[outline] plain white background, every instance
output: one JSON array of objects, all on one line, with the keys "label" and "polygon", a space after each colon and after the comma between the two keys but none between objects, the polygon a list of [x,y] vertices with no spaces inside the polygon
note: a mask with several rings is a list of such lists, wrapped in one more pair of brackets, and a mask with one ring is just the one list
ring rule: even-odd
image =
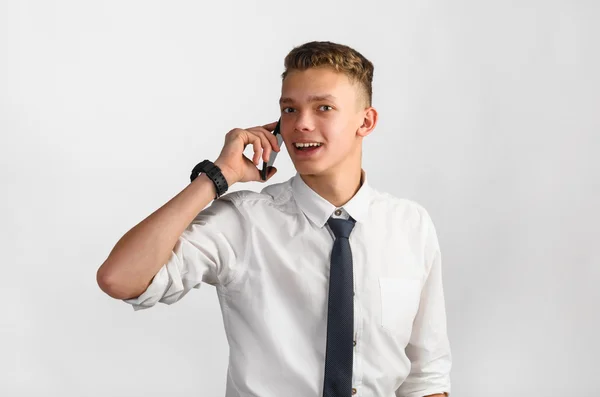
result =
[{"label": "plain white background", "polygon": [[[0,206],[2,257],[0,280],[0,396],[223,396],[228,350],[214,287],[204,285],[173,306],[162,305],[135,313],[129,305],[102,294],[95,281],[96,270],[122,235],[188,185],[191,168],[203,159],[217,159],[226,131],[277,121],[283,59],[294,46],[313,40],[328,40],[353,46],[375,64],[374,105],[380,113],[379,125],[364,142],[364,167],[374,187],[419,202],[428,209],[436,225],[442,249],[449,332],[454,358],[452,376],[454,397],[600,395],[598,380],[600,276],[598,237],[600,186],[600,84],[599,3],[595,1],[312,1],[290,2],[266,1],[143,1],[0,1]],[[296,172],[285,150],[278,157],[276,183],[289,179]],[[263,188],[259,182],[235,185],[231,190]]]}]

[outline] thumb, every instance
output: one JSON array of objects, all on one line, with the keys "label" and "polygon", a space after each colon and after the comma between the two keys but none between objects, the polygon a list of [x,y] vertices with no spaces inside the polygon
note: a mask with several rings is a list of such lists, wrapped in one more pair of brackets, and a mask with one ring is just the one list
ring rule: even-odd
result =
[{"label": "thumb", "polygon": [[277,168],[272,166],[269,166],[267,172],[267,181],[277,172]]}]

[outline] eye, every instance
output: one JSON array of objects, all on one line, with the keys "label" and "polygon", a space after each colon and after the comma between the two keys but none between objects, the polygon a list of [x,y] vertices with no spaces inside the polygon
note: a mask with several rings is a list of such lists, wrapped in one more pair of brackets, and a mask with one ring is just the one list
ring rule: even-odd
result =
[{"label": "eye", "polygon": [[282,111],[284,113],[291,113],[286,111],[287,110],[293,110],[293,108],[287,107],[288,108],[283,108]]},{"label": "eye", "polygon": [[329,110],[333,109],[331,106],[327,105],[322,105],[318,108],[322,108],[325,107],[329,108]]}]

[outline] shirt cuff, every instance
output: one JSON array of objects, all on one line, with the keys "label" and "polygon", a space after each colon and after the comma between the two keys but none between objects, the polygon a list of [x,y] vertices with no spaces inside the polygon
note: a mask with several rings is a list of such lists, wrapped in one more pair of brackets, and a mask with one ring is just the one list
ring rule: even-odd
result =
[{"label": "shirt cuff", "polygon": [[142,294],[136,298],[127,299],[123,301],[133,306],[134,311],[142,310],[152,307],[159,302],[170,304],[175,302],[183,296],[184,289],[183,282],[180,272],[179,265],[179,259],[173,251],[168,262],[160,268],[150,284]]},{"label": "shirt cuff", "polygon": [[414,387],[407,387],[407,384],[403,384],[403,385],[396,395],[399,397],[422,397],[432,395],[445,393],[449,396],[451,396],[451,385],[449,376],[445,376],[443,380],[441,379],[437,382],[424,387],[420,387],[416,384],[411,385]]}]

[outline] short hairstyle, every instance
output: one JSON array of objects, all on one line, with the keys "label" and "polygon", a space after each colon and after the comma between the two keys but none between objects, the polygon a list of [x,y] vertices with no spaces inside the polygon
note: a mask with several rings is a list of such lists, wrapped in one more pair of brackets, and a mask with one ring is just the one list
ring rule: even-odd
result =
[{"label": "short hairstyle", "polygon": [[343,73],[354,83],[358,82],[364,93],[366,105],[371,107],[372,101],[372,83],[374,68],[373,64],[361,54],[359,52],[348,46],[327,41],[313,41],[293,48],[285,58],[284,63],[285,70],[281,76],[283,81],[291,70],[298,70],[302,71],[310,68],[329,67],[333,69],[337,72]]}]

